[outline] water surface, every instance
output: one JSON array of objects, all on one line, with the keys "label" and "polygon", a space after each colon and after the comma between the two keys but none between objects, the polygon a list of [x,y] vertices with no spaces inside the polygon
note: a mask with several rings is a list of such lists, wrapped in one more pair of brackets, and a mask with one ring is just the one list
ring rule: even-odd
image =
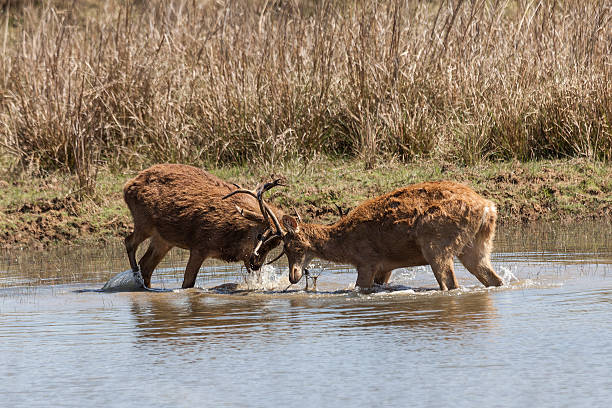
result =
[{"label": "water surface", "polygon": [[[245,275],[239,266],[210,261],[203,266],[194,289],[180,290],[186,253],[174,249],[153,276],[153,286],[164,292],[95,292],[113,276],[127,269],[128,263],[121,244],[94,248],[64,248],[48,252],[11,251],[0,254],[0,396],[3,406],[294,406],[521,406],[608,406],[612,393],[612,227],[595,223],[572,226],[544,225],[521,228],[500,227],[493,257],[494,268],[509,281],[504,288],[485,289],[458,263],[455,268],[462,289],[441,293],[429,268],[395,270],[390,285],[366,296],[352,290],[357,274],[352,268],[319,261],[312,270],[320,274],[316,292],[305,292],[303,283],[289,287],[282,262],[259,277]],[[216,290],[210,288],[237,282],[237,290]]]}]

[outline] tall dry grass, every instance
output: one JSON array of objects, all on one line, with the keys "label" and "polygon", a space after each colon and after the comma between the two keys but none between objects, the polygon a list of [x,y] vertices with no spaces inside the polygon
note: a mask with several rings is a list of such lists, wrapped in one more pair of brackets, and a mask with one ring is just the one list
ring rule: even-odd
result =
[{"label": "tall dry grass", "polygon": [[558,1],[445,0],[431,2],[395,0],[391,2],[290,0],[182,1],[110,2],[40,2],[4,9],[2,51],[0,62],[0,143],[4,151],[19,158],[22,163],[40,169],[62,168],[79,175],[86,190],[100,162],[117,167],[161,161],[196,163],[271,162],[320,154],[358,156],[369,162],[389,154],[404,159],[427,157],[470,164],[484,159],[529,159],[582,156],[605,161],[612,159],[612,2],[604,0]]}]

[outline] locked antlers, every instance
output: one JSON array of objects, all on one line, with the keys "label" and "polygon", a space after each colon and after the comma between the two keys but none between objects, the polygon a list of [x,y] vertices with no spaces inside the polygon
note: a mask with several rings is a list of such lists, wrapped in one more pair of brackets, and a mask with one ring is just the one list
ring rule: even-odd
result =
[{"label": "locked antlers", "polygon": [[[272,229],[269,226],[261,236],[253,252],[253,255],[258,256],[258,250],[263,244],[272,239],[283,236],[283,232],[279,222],[276,216],[263,199],[263,193],[277,186],[284,186],[283,180],[279,178],[271,182],[262,183],[257,186],[255,190],[250,190],[242,188],[235,184],[238,189],[224,196],[223,199],[226,199],[236,194],[245,194],[250,195],[258,200],[260,210],[264,218],[264,222],[268,225],[270,225],[270,217],[277,231],[272,233]],[[243,215],[243,209],[237,206],[236,205],[238,211]]]}]

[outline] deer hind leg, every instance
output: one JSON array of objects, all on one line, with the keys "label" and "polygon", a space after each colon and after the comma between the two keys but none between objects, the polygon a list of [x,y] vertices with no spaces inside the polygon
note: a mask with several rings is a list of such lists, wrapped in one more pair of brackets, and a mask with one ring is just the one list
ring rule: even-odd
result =
[{"label": "deer hind leg", "polygon": [[492,268],[490,261],[488,257],[484,257],[476,251],[470,249],[459,255],[459,259],[466,268],[471,273],[485,286],[499,286],[503,285],[502,279],[496,274]]},{"label": "deer hind leg", "polygon": [[444,243],[434,243],[422,242],[420,246],[422,255],[424,259],[431,267],[441,290],[448,290],[455,289],[459,286],[454,273],[454,268],[453,261],[456,250],[460,242],[460,235],[453,239],[449,239]]},{"label": "deer hind leg", "polygon": [[147,250],[140,260],[140,269],[145,287],[150,288],[151,278],[154,270],[163,258],[172,247],[172,246],[158,236],[153,236]]},{"label": "deer hind leg", "polygon": [[479,239],[478,234],[474,241],[474,242],[464,248],[462,253],[458,257],[459,259],[466,268],[471,273],[485,286],[499,286],[503,285],[503,281],[494,271],[490,262],[490,255],[491,241]]},{"label": "deer hind leg", "polygon": [[374,283],[378,285],[383,285],[387,284],[391,276],[392,272],[392,270],[384,270],[376,273],[374,280]]},{"label": "deer hind leg", "polygon": [[428,260],[434,274],[439,285],[442,291],[455,289],[459,286],[454,273],[453,258],[452,256],[435,256]]},{"label": "deer hind leg", "polygon": [[152,235],[151,231],[138,227],[140,226],[135,225],[133,232],[125,238],[124,242],[131,267],[134,272],[140,270],[136,261],[136,252],[138,248],[141,243]]},{"label": "deer hind leg", "polygon": [[182,288],[190,288],[194,287],[198,272],[203,262],[206,258],[206,255],[204,255],[197,250],[191,249],[189,259],[186,268],[183,281]]},{"label": "deer hind leg", "polygon": [[469,244],[464,247],[458,257],[464,266],[467,268],[469,272],[476,276],[478,280],[486,286],[501,286],[503,283],[502,279],[495,273],[490,262],[490,256],[495,232],[496,214],[495,210],[491,211],[487,209],[484,214],[482,224]]}]

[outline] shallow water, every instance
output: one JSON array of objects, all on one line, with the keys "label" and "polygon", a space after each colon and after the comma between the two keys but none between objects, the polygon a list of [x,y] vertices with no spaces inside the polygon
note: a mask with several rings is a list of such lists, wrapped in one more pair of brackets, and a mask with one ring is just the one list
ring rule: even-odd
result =
[{"label": "shallow water", "polygon": [[485,289],[457,263],[456,270],[462,289],[446,293],[439,292],[429,267],[395,270],[390,285],[366,296],[352,290],[357,273],[349,267],[320,262],[310,269],[319,274],[316,292],[305,292],[303,282],[287,288],[286,267],[269,268],[260,276],[244,276],[239,266],[208,262],[201,271],[195,289],[180,290],[185,259],[184,251],[172,251],[153,276],[153,287],[167,291],[97,292],[108,280],[128,267],[122,246],[60,249],[52,252],[15,251],[0,253],[0,405],[9,407],[30,406],[298,406],[539,406],[608,406],[612,393],[612,227],[604,224],[585,224],[577,226],[539,225],[524,229],[499,228],[493,260],[494,267],[509,281],[504,288]]}]

